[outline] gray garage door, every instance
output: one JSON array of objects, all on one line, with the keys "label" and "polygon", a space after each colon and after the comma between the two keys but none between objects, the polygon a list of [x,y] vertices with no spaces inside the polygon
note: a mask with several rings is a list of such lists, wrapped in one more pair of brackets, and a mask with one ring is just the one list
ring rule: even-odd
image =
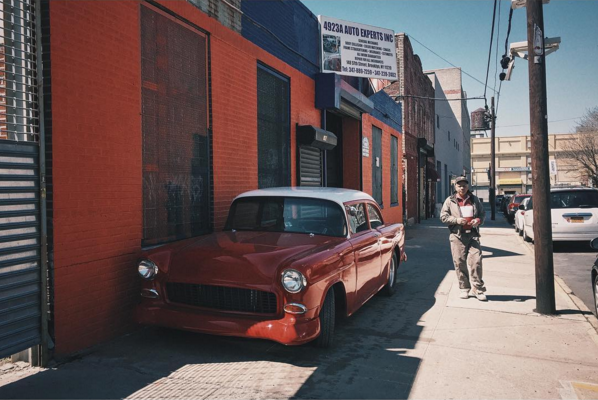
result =
[{"label": "gray garage door", "polygon": [[36,45],[36,10],[35,1],[25,0],[0,0],[0,111],[0,357],[5,357],[41,343],[42,292],[41,256],[40,179],[40,145],[39,141],[40,123],[37,86],[37,67],[36,60],[39,55]]}]

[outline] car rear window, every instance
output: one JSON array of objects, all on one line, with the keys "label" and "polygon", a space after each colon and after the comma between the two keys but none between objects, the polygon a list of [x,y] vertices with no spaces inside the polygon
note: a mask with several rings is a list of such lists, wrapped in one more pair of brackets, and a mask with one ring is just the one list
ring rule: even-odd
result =
[{"label": "car rear window", "polygon": [[572,208],[598,208],[598,191],[590,190],[585,190],[583,191],[566,191],[552,192],[550,196],[551,200],[551,209]]},{"label": "car rear window", "polygon": [[520,203],[525,199],[529,197],[530,196],[516,196],[514,201],[512,202],[517,203],[521,204]]},{"label": "car rear window", "polygon": [[309,233],[341,237],[347,235],[346,221],[344,211],[338,204],[328,200],[286,197],[245,197],[235,201],[231,206],[225,230],[278,232],[301,233]]}]

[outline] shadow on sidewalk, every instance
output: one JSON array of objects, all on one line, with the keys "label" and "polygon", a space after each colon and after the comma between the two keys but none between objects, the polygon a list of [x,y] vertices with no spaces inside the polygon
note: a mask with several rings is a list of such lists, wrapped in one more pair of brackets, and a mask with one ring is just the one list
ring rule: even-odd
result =
[{"label": "shadow on sidewalk", "polygon": [[488,301],[505,302],[522,302],[530,300],[534,300],[537,298],[534,296],[521,296],[501,295],[487,295],[487,296]]},{"label": "shadow on sidewalk", "polygon": [[492,258],[499,257],[497,258],[515,256],[520,256],[524,254],[505,250],[486,246],[482,245],[481,248],[483,252],[483,257],[486,258]]},{"label": "shadow on sidewalk", "polygon": [[269,341],[213,336],[159,328],[146,328],[97,347],[64,363],[0,387],[0,398],[29,399],[78,398],[97,399],[120,398],[322,398],[408,398],[421,361],[414,354],[423,329],[422,316],[435,305],[435,294],[441,282],[453,269],[448,242],[448,229],[436,229],[440,224],[435,220],[408,229],[410,240],[406,243],[409,261],[399,266],[397,294],[389,298],[375,296],[354,315],[339,323],[335,335],[335,348],[320,350],[310,345],[287,347]]}]

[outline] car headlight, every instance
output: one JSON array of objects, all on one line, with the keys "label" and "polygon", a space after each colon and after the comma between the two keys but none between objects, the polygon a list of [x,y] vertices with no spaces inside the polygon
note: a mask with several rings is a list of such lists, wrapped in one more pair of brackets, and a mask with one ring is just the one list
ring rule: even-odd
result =
[{"label": "car headlight", "polygon": [[158,273],[158,269],[157,265],[153,262],[149,260],[141,260],[139,263],[138,267],[138,271],[141,277],[145,279],[153,279],[156,275]]},{"label": "car headlight", "polygon": [[306,278],[302,273],[298,271],[293,269],[288,269],[290,270],[285,270],[282,274],[282,284],[285,289],[286,290],[291,293],[297,293],[301,291],[307,284]]}]

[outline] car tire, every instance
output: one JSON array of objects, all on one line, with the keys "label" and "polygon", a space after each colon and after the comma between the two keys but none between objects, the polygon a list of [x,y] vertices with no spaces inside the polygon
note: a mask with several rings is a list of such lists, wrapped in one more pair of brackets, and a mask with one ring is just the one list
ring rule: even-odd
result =
[{"label": "car tire", "polygon": [[395,288],[397,272],[397,257],[395,252],[393,251],[391,259],[389,262],[389,274],[386,285],[381,289],[380,294],[386,297],[392,296],[395,292]]},{"label": "car tire", "polygon": [[597,317],[598,315],[598,273],[594,278],[593,286],[594,300],[594,312]]},{"label": "car tire", "polygon": [[523,233],[523,240],[526,242],[531,242],[531,240],[529,236],[527,236],[525,229],[525,228],[524,226]]},{"label": "car tire", "polygon": [[519,233],[518,231],[519,236],[523,236],[523,228],[519,229]]},{"label": "car tire", "polygon": [[321,310],[319,315],[320,321],[320,335],[314,340],[314,345],[319,348],[329,348],[332,346],[335,326],[336,310],[334,290],[332,286],[327,293]]},{"label": "car tire", "polygon": [[518,228],[517,223],[515,223],[515,232],[519,233],[520,231],[519,226]]}]

